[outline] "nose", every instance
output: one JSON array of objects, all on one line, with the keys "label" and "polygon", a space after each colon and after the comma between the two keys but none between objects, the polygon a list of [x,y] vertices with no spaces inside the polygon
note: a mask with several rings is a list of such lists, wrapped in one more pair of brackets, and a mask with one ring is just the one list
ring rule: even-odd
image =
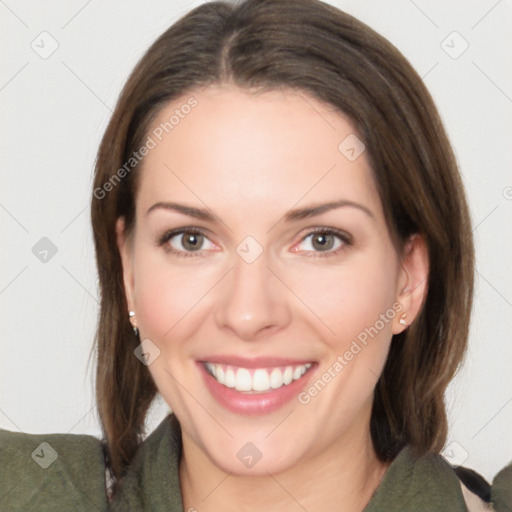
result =
[{"label": "nose", "polygon": [[267,262],[264,252],[255,262],[248,263],[238,256],[235,257],[233,270],[229,273],[222,289],[222,296],[219,301],[215,314],[215,318],[219,328],[230,331],[240,339],[247,341],[257,340],[283,329],[290,323],[291,313],[287,303],[285,290],[280,282],[267,266]]}]

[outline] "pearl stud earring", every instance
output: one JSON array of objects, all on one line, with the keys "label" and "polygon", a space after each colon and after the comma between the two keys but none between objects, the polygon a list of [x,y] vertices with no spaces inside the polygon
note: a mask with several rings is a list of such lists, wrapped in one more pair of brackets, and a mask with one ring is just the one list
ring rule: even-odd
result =
[{"label": "pearl stud earring", "polygon": [[[135,336],[138,336],[139,332],[138,328],[135,322],[135,312],[133,311],[129,311],[129,315],[132,325]],[[133,321],[131,320],[133,317]]]}]

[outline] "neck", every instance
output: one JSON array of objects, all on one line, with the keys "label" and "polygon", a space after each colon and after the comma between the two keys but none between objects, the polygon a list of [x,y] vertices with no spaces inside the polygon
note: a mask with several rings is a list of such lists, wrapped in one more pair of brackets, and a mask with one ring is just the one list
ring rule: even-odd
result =
[{"label": "neck", "polygon": [[187,436],[183,436],[183,455],[180,465],[180,481],[184,510],[206,512],[222,510],[226,512],[249,512],[255,510],[265,510],[269,512],[287,510],[321,510],[325,512],[362,512],[372,497],[390,463],[383,463],[377,459],[369,432],[350,440],[340,439],[336,446],[330,446],[320,454],[280,473],[255,476],[238,475],[227,473],[212,463]]}]

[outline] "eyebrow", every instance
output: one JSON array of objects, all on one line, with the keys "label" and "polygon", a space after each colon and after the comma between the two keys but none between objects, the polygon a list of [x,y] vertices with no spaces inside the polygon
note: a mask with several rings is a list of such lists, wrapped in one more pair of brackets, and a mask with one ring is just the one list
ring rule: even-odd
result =
[{"label": "eyebrow", "polygon": [[[374,219],[374,214],[365,206],[353,201],[347,200],[339,200],[317,205],[291,210],[285,214],[283,218],[287,222],[297,221],[320,215],[334,209],[345,207],[350,207],[358,209],[362,211],[370,217]],[[158,209],[171,210],[201,220],[213,222],[218,219],[211,213],[205,209],[189,206],[173,202],[157,202],[147,210],[146,215]]]},{"label": "eyebrow", "polygon": [[293,221],[300,220],[317,216],[331,210],[343,207],[349,207],[356,208],[362,211],[370,217],[374,219],[374,215],[370,209],[363,205],[353,201],[343,199],[343,200],[334,201],[313,206],[292,210],[288,212],[284,215],[284,220],[288,222]]},{"label": "eyebrow", "polygon": [[153,211],[159,209],[163,209],[168,210],[175,211],[179,213],[202,220],[213,222],[217,218],[207,210],[195,207],[188,206],[177,203],[171,202],[157,202],[148,209],[146,213],[146,216]]}]

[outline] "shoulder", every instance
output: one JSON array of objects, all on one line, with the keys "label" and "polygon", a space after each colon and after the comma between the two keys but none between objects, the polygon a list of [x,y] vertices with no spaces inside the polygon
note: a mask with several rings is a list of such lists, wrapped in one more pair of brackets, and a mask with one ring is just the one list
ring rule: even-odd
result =
[{"label": "shoulder", "polygon": [[125,476],[121,481],[118,489],[112,499],[110,512],[124,512],[128,510],[147,511],[158,511],[162,510],[175,511],[183,511],[179,478],[179,464],[181,456],[181,430],[176,417],[171,413],[161,421],[157,427],[144,441],[140,446]]},{"label": "shoulder", "polygon": [[[447,510],[455,512],[483,512],[493,510],[500,512],[512,512],[512,504],[510,500],[510,468],[508,475],[500,473],[495,479],[492,486],[477,472],[467,467],[453,466],[440,454],[428,454],[418,457],[414,455],[410,447],[405,446],[390,465],[365,512],[373,512],[392,509],[396,506],[402,506],[404,510],[415,510],[430,511]],[[504,497],[508,491],[508,498]],[[498,499],[502,500],[499,505]]]},{"label": "shoulder", "polygon": [[99,439],[89,435],[65,434],[28,434],[0,429],[0,466],[1,470],[0,489],[0,501],[3,510],[22,511],[36,511],[40,512],[66,510],[86,511],[95,510],[100,511],[108,509],[105,485],[105,466],[102,443]]},{"label": "shoulder", "polygon": [[495,475],[492,483],[491,500],[496,511],[501,512],[512,512],[512,461]]},{"label": "shoulder", "polygon": [[472,469],[460,466],[455,468],[454,470],[460,480],[462,490],[469,512],[477,512],[489,510],[493,510],[499,512],[512,512],[512,461],[496,474],[491,485],[478,473]]}]

